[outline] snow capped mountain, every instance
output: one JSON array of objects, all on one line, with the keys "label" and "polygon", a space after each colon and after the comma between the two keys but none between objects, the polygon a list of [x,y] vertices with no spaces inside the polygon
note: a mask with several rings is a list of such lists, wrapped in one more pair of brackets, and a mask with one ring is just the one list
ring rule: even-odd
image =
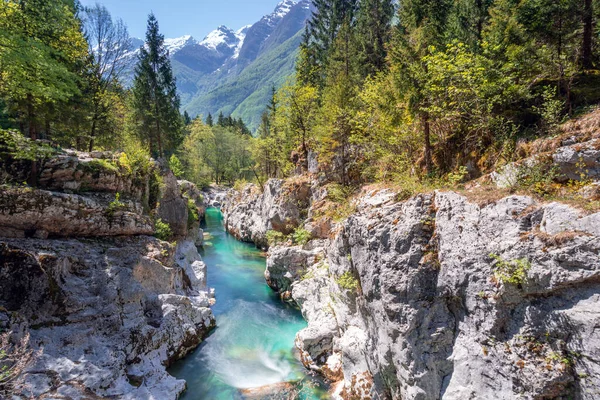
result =
[{"label": "snow capped mountain", "polygon": [[200,45],[213,50],[218,50],[222,46],[226,46],[230,48],[236,47],[239,42],[239,38],[234,31],[227,27],[222,25],[215,30],[209,33],[204,40],[200,42]]},{"label": "snow capped mountain", "polygon": [[293,6],[299,2],[296,0],[284,0],[278,4],[275,10],[271,15],[274,18],[282,18],[289,13]]},{"label": "snow capped mountain", "polygon": [[197,43],[193,37],[189,35],[185,35],[179,38],[169,39],[165,39],[164,44],[170,55],[174,54],[185,46]]}]

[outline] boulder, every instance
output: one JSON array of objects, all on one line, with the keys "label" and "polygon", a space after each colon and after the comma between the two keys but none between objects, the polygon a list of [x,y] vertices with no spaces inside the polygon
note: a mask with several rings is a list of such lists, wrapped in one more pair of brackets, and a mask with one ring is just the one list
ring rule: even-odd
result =
[{"label": "boulder", "polygon": [[56,155],[42,164],[38,181],[39,187],[51,191],[57,191],[71,193],[101,192],[106,193],[119,193],[133,198],[140,201],[145,189],[147,177],[140,177],[136,178],[119,166],[116,160],[118,155],[111,153],[87,153],[70,150],[62,154]]}]

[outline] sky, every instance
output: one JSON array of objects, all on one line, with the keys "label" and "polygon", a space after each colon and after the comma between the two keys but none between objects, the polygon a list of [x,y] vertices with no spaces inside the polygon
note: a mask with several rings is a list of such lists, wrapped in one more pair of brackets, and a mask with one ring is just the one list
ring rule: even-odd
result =
[{"label": "sky", "polygon": [[80,0],[84,6],[91,6],[97,3],[103,4],[111,12],[113,19],[120,18],[125,22],[132,37],[144,38],[148,13],[153,11],[158,20],[161,33],[167,38],[174,38],[186,35],[191,35],[198,40],[202,40],[207,34],[221,25],[225,25],[232,29],[237,30],[243,26],[255,23],[263,16],[272,12],[280,0]]}]

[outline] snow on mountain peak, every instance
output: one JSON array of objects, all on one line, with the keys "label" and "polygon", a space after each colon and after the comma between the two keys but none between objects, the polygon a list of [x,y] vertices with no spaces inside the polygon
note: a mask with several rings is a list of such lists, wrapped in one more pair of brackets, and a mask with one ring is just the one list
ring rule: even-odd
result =
[{"label": "snow on mountain peak", "polygon": [[238,37],[238,33],[223,25],[221,25],[215,30],[209,33],[200,44],[201,45],[211,49],[215,50],[223,44],[231,48],[236,47],[239,41]]},{"label": "snow on mountain peak", "polygon": [[239,55],[245,39],[248,29],[252,27],[252,25],[246,25],[236,31],[235,34],[238,40],[234,53],[232,57],[233,59],[237,59]]},{"label": "snow on mountain peak", "polygon": [[300,0],[283,0],[277,5],[273,13],[272,13],[262,18],[270,25],[273,26],[277,24],[281,19],[287,15],[290,11]]},{"label": "snow on mountain peak", "polygon": [[282,18],[289,13],[289,12],[294,5],[298,3],[298,0],[284,0],[279,3],[278,4],[272,16]]},{"label": "snow on mountain peak", "polygon": [[164,45],[171,55],[180,50],[187,45],[196,42],[191,35],[185,35],[179,38],[167,39],[164,40]]}]

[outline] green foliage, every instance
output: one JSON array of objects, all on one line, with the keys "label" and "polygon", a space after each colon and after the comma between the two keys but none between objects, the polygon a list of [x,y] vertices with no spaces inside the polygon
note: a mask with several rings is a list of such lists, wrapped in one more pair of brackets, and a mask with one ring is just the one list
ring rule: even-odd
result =
[{"label": "green foliage", "polygon": [[159,33],[158,22],[152,12],[148,18],[148,25],[146,35],[146,45],[140,48],[139,60],[135,70],[135,75],[132,92],[132,123],[136,132],[141,139],[147,143],[152,154],[163,155],[166,149],[174,149],[182,142],[183,120],[179,113],[180,101],[176,88],[176,83],[172,71],[168,53],[164,45],[164,36]]},{"label": "green foliage", "polygon": [[0,158],[4,158],[9,157],[15,160],[26,160],[33,161],[46,159],[57,153],[57,150],[47,144],[38,142],[26,137],[19,132],[0,129]]},{"label": "green foliage", "polygon": [[80,28],[80,22],[75,15],[75,7],[73,1],[63,0],[52,1],[38,0],[19,1],[9,0],[0,3],[0,97],[5,101],[9,111],[22,125],[32,139],[38,138],[43,132],[48,135],[48,123],[58,121],[61,114],[70,112],[71,100],[81,93],[80,79],[87,54],[87,45]]},{"label": "green foliage", "polygon": [[531,164],[523,164],[519,165],[516,173],[517,183],[517,187],[523,189],[533,192],[541,196],[550,195],[555,191],[554,185],[560,174],[556,165],[553,165],[550,161],[538,160]]},{"label": "green foliage", "polygon": [[198,208],[195,203],[193,199],[188,198],[187,200],[188,216],[188,222],[187,220],[188,229],[198,222],[199,222],[199,217]]},{"label": "green foliage", "polygon": [[294,244],[303,246],[306,244],[311,240],[312,236],[310,232],[306,230],[301,227],[299,227],[295,229],[296,230],[292,233],[292,237]]},{"label": "green foliage", "polygon": [[542,98],[542,104],[538,107],[534,106],[533,110],[539,113],[541,117],[543,126],[549,134],[555,134],[557,131],[560,124],[564,119],[564,115],[565,101],[559,98],[557,98],[555,94],[556,90],[549,86],[543,87]]},{"label": "green foliage", "polygon": [[184,174],[183,166],[181,162],[178,157],[174,154],[170,156],[169,163],[169,168],[178,179],[182,179]]},{"label": "green foliage", "polygon": [[460,166],[456,172],[452,172],[448,174],[447,178],[448,182],[451,186],[454,186],[460,183],[464,182],[465,178],[468,177],[468,171],[466,167],[464,166]]},{"label": "green foliage", "polygon": [[252,160],[250,150],[251,136],[244,134],[239,130],[233,127],[223,127],[218,124],[211,127],[205,124],[199,119],[195,119],[189,127],[190,134],[185,138],[181,152],[183,168],[186,177],[200,187],[209,186],[211,182],[233,185],[237,180],[250,180],[254,177],[251,171]]},{"label": "green foliage", "polygon": [[105,159],[94,159],[84,164],[86,168],[94,172],[111,173],[118,174],[120,171],[119,167],[116,163],[111,160]]},{"label": "green foliage", "polygon": [[157,219],[155,222],[155,232],[154,236],[159,239],[165,241],[169,241],[172,237],[173,236],[172,231],[169,224],[165,222],[164,223],[161,219]]},{"label": "green foliage", "polygon": [[109,203],[109,204],[106,210],[106,213],[109,218],[112,218],[116,212],[126,208],[126,204],[120,201],[120,193],[117,192],[115,195],[115,199]]},{"label": "green foliage", "polygon": [[269,230],[266,234],[266,238],[269,245],[270,246],[274,246],[278,244],[284,243],[287,239],[287,237],[282,233],[278,231],[273,230]]},{"label": "green foliage", "polygon": [[494,261],[493,271],[498,280],[505,284],[522,285],[527,279],[527,274],[531,267],[530,262],[526,259],[517,259],[509,261],[505,260],[497,254],[491,254],[489,255]]},{"label": "green foliage", "polygon": [[347,271],[335,281],[338,285],[338,286],[348,291],[357,291],[360,287],[360,283],[357,277],[350,271]]}]

